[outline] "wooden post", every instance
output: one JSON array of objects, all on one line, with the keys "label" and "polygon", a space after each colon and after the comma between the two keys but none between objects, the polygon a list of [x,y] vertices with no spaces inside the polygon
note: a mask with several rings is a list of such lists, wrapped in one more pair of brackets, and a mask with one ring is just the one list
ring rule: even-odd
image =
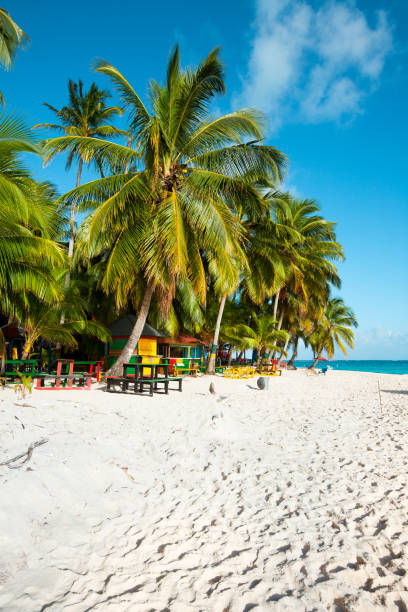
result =
[{"label": "wooden post", "polygon": [[56,388],[59,388],[60,386],[60,379],[62,367],[62,362],[60,359],[57,363],[57,373],[56,384]]}]

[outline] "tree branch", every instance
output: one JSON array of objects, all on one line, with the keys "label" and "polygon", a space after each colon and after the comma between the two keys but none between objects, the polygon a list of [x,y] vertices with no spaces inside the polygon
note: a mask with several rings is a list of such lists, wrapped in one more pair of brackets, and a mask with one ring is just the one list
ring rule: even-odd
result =
[{"label": "tree branch", "polygon": [[[48,439],[42,439],[35,442],[30,445],[26,452],[20,454],[15,457],[4,462],[0,463],[0,466],[6,466],[10,469],[18,469],[30,460],[34,449],[35,448],[48,442]],[[25,456],[23,461],[18,465],[15,466],[9,465],[17,461]]]}]

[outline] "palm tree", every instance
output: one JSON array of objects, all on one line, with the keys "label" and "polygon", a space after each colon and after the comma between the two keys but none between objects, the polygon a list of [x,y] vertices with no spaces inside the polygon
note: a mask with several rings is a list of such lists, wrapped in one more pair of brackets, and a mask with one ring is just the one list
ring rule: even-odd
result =
[{"label": "palm tree", "polygon": [[215,374],[216,356],[220,331],[225,305],[228,298],[237,289],[239,281],[239,276],[242,271],[247,265],[243,252],[239,250],[239,257],[231,257],[227,259],[228,266],[225,270],[226,257],[221,257],[218,261],[214,260],[210,262],[209,271],[213,280],[214,290],[220,301],[213,336],[211,340],[211,348],[206,371],[207,374],[211,375]]},{"label": "palm tree", "polygon": [[[0,8],[0,62],[6,70],[10,70],[12,66],[17,50],[24,42],[28,41],[28,38],[24,31],[13,21],[8,12],[4,9]],[[0,103],[4,106],[4,99],[2,94],[0,91]]]},{"label": "palm tree", "polygon": [[41,150],[36,144],[32,133],[22,122],[14,117],[3,115],[0,119],[0,296],[12,292],[30,292],[49,297],[55,296],[50,270],[51,265],[62,264],[64,260],[62,249],[53,241],[55,227],[60,221],[50,211],[55,209],[51,203],[54,192],[48,184],[36,184],[21,164],[20,156],[24,153],[40,154]]},{"label": "palm tree", "polygon": [[[9,317],[14,315],[16,298],[35,296],[45,302],[51,303],[59,294],[51,268],[64,265],[65,259],[63,251],[54,240],[63,221],[55,207],[55,192],[52,186],[47,183],[36,183],[22,165],[21,154],[41,154],[41,149],[36,145],[34,134],[16,117],[1,115],[0,120],[0,311]],[[4,354],[5,344],[3,335],[0,329],[0,353]]]},{"label": "palm tree", "polygon": [[315,349],[315,359],[310,369],[315,368],[322,355],[324,349],[327,353],[329,358],[333,358],[334,350],[337,345],[346,357],[347,355],[346,346],[353,348],[354,333],[351,327],[358,327],[358,323],[352,310],[346,306],[341,298],[332,298],[328,300],[322,317],[313,333],[313,337],[311,342]]},{"label": "palm tree", "polygon": [[215,95],[225,92],[223,69],[217,48],[194,69],[181,70],[177,46],[169,60],[165,85],[154,82],[150,84],[150,108],[146,107],[131,85],[117,69],[105,61],[96,63],[96,70],[110,76],[129,112],[132,147],[82,136],[65,136],[48,141],[46,145],[50,155],[73,148],[88,159],[95,158],[103,168],[116,169],[112,176],[99,179],[70,192],[62,198],[62,202],[92,202],[95,208],[88,223],[89,233],[88,248],[105,252],[108,258],[106,274],[103,283],[107,292],[134,293],[134,278],[143,278],[144,292],[135,326],[125,347],[110,373],[120,373],[122,364],[133,354],[148,314],[153,294],[162,295],[163,311],[170,307],[178,280],[190,278],[200,300],[204,303],[207,286],[204,261],[227,262],[239,252],[242,227],[234,212],[238,207],[250,214],[263,208],[263,202],[253,184],[269,175],[280,178],[285,159],[281,153],[272,147],[259,144],[263,134],[261,116],[253,110],[242,110],[214,119],[208,119],[208,108]]},{"label": "palm tree", "polygon": [[[35,127],[57,130],[71,136],[81,136],[94,139],[109,137],[126,134],[122,131],[108,123],[115,117],[122,114],[123,110],[119,106],[106,106],[106,100],[111,97],[109,91],[99,89],[95,83],[91,84],[89,90],[85,93],[82,81],[75,82],[70,79],[68,83],[69,105],[63,106],[60,110],[47,103],[43,104],[55,113],[60,123],[56,124],[48,123],[37,124]],[[88,164],[93,160],[92,155],[85,155],[79,152],[74,143],[68,150],[67,169],[71,168],[73,161],[78,163],[76,187],[80,187],[83,163]],[[76,199],[71,202],[70,221],[70,230],[68,252],[68,258],[72,259],[74,246],[75,234]],[[49,162],[55,154],[51,152],[45,157],[45,163]],[[69,272],[67,282],[69,285]]]},{"label": "palm tree", "polygon": [[[88,320],[82,303],[78,295],[66,295],[62,293],[63,297],[59,301],[49,304],[31,294],[28,299],[20,296],[15,298],[14,319],[25,329],[25,341],[23,349],[22,359],[28,358],[33,349],[36,342],[41,338],[50,342],[55,342],[75,348],[77,344],[74,334],[85,334],[94,336],[103,341],[110,341],[110,334],[103,325],[94,320]],[[64,323],[60,322],[62,311],[65,317]]]},{"label": "palm tree", "polygon": [[257,350],[258,365],[267,351],[274,350],[279,350],[277,342],[285,342],[289,334],[284,330],[277,330],[277,321],[270,315],[263,315],[258,316],[256,313],[252,313],[251,320],[251,326],[241,323],[226,328],[224,333],[232,342],[242,350],[246,350],[252,348]]},{"label": "palm tree", "polygon": [[278,329],[281,327],[289,299],[296,300],[300,308],[298,314],[303,314],[307,309],[311,297],[323,304],[327,301],[330,283],[339,288],[340,282],[335,262],[344,258],[342,248],[336,240],[335,229],[335,224],[318,215],[319,209],[313,200],[300,200],[290,198],[277,209],[277,222],[284,227],[286,232],[290,231],[282,245],[282,255],[287,265],[287,277],[283,286],[275,297],[274,311],[280,303],[280,309]]},{"label": "palm tree", "polygon": [[[297,359],[299,341],[302,340],[306,347],[308,344],[308,336],[312,332],[313,326],[313,318],[308,315],[308,311],[298,312],[296,319],[292,319],[290,326],[291,338],[291,344],[293,348],[293,352],[287,366],[296,369],[293,362]],[[308,305],[310,309],[311,300]]]}]

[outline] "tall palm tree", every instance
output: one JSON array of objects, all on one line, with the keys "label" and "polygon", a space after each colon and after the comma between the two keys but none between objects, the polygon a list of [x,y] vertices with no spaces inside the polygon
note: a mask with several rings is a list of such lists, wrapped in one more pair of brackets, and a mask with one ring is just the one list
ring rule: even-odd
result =
[{"label": "tall palm tree", "polygon": [[210,375],[215,374],[216,356],[222,319],[226,302],[229,297],[237,290],[240,278],[240,273],[247,267],[247,262],[243,252],[239,249],[238,256],[230,257],[228,261],[229,265],[226,271],[223,265],[226,257],[221,257],[218,261],[214,260],[210,262],[209,271],[212,277],[215,293],[219,299],[219,307],[213,335],[212,337],[210,353],[207,365],[206,373]]},{"label": "tall palm tree", "polygon": [[[13,21],[6,9],[0,8],[0,64],[7,70],[11,69],[18,47],[28,40],[28,37],[22,29]],[[4,106],[4,99],[2,94],[0,91],[0,103]]]},{"label": "tall palm tree", "polygon": [[143,276],[144,294],[134,328],[111,373],[119,373],[123,362],[128,360],[133,353],[147,317],[154,292],[161,294],[164,307],[169,307],[178,279],[190,278],[201,301],[205,300],[207,282],[203,260],[216,261],[228,271],[230,259],[239,252],[242,228],[233,211],[241,207],[250,214],[263,208],[262,200],[253,184],[268,175],[280,177],[285,161],[284,155],[272,147],[260,144],[263,134],[262,119],[256,111],[246,109],[213,119],[208,118],[209,105],[215,96],[225,92],[224,75],[218,49],[211,52],[196,69],[180,69],[179,51],[177,46],[169,59],[164,86],[152,81],[150,88],[150,106],[146,106],[127,80],[116,68],[104,61],[97,62],[96,69],[111,78],[129,112],[132,147],[81,136],[62,136],[46,143],[50,155],[73,148],[87,158],[94,157],[102,167],[116,170],[112,176],[99,179],[70,192],[62,198],[62,202],[93,202],[95,209],[89,222],[89,246],[106,250],[108,261],[103,287],[109,292],[133,292],[135,275]]},{"label": "tall palm tree", "polygon": [[[109,91],[99,89],[96,84],[92,83],[88,91],[85,91],[81,80],[76,83],[70,79],[68,83],[69,104],[58,109],[48,103],[44,103],[57,117],[60,123],[56,124],[50,123],[38,123],[35,127],[57,130],[71,136],[81,136],[93,139],[111,137],[126,134],[109,123],[113,118],[123,113],[122,108],[115,106],[107,106],[106,102],[110,95]],[[92,155],[86,155],[78,151],[74,144],[69,147],[66,166],[69,170],[74,162],[78,163],[76,187],[80,187],[83,163],[88,164],[93,160]],[[73,255],[75,236],[76,201],[74,199],[71,204],[70,219],[70,228],[68,252],[68,257],[71,261]],[[55,156],[53,151],[44,158],[46,164]]]},{"label": "tall palm tree", "polygon": [[[221,292],[221,300],[207,368],[207,374],[215,374],[215,360],[222,317],[226,301],[229,295],[236,291],[239,281],[241,281],[241,289],[255,304],[259,305],[276,290],[282,284],[284,279],[282,262],[275,250],[271,248],[270,234],[276,230],[276,223],[271,217],[272,203],[283,196],[275,190],[269,191],[266,196],[261,189],[259,193],[263,205],[261,210],[248,211],[244,211],[242,207],[237,207],[236,212],[245,230],[242,239],[240,256],[234,260],[236,274],[229,284],[224,283],[224,288]],[[280,175],[276,173],[263,177],[263,183],[268,183],[267,179],[279,179]],[[220,286],[220,274],[215,274]],[[258,189],[262,188],[261,184],[253,186]]]},{"label": "tall palm tree", "polygon": [[[0,120],[0,312],[8,316],[13,314],[15,296],[35,295],[46,301],[52,301],[57,295],[57,290],[51,270],[52,266],[64,265],[64,255],[62,249],[54,242],[55,232],[61,222],[52,203],[56,195],[49,184],[37,184],[22,165],[21,158],[22,153],[41,154],[41,149],[36,145],[33,133],[16,117],[1,115]],[[4,352],[4,338],[0,329],[0,353]]]},{"label": "tall palm tree", "polygon": [[280,246],[281,254],[286,264],[287,276],[282,288],[275,296],[274,313],[276,317],[276,309],[280,306],[278,329],[281,327],[287,306],[287,296],[297,297],[303,305],[303,311],[307,308],[311,295],[323,304],[327,301],[330,283],[339,288],[340,282],[335,262],[344,258],[341,245],[336,241],[335,224],[328,221],[318,214],[319,209],[313,200],[300,200],[290,198],[278,207],[276,212],[277,222],[284,227],[286,234],[291,229]]},{"label": "tall palm tree", "polygon": [[322,317],[313,333],[312,344],[315,348],[315,352],[316,356],[311,368],[315,368],[322,355],[324,349],[327,353],[329,358],[333,357],[336,345],[347,356],[346,346],[353,348],[354,333],[352,327],[359,327],[356,318],[352,309],[346,306],[341,298],[332,298],[328,300]]}]

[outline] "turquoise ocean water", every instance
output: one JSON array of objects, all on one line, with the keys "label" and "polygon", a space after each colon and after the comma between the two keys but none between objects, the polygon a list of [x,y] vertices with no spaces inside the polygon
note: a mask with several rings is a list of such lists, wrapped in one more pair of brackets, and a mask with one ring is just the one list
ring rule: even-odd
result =
[{"label": "turquoise ocean water", "polygon": [[[322,361],[318,364],[318,367],[322,367],[328,365],[335,370],[343,370],[393,374],[408,374],[408,360],[395,361],[387,360],[333,360],[328,362]],[[306,367],[312,364],[312,360],[296,360],[294,364],[298,367]]]}]

